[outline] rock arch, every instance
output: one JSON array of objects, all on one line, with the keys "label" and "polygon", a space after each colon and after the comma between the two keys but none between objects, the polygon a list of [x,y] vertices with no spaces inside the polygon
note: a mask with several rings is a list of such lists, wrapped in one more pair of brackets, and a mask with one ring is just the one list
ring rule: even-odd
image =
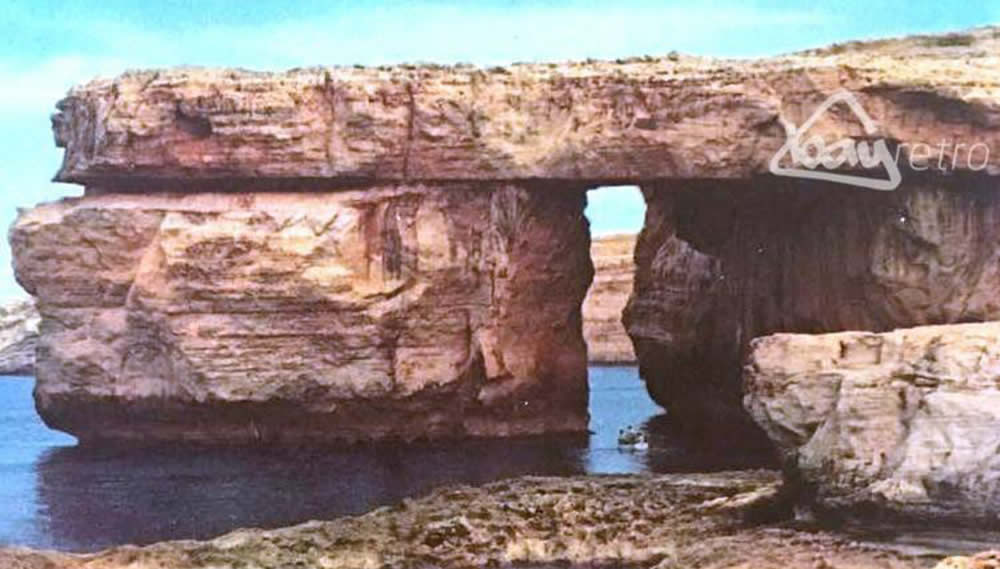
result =
[{"label": "rock arch", "polygon": [[[38,354],[37,404],[47,422],[87,439],[186,439],[233,441],[519,434],[586,429],[586,364],[578,311],[592,274],[583,204],[586,188],[604,184],[640,184],[648,201],[646,225],[638,244],[636,285],[626,318],[650,393],[696,432],[730,432],[748,425],[739,401],[739,371],[745,345],[755,335],[781,330],[813,332],[997,318],[996,221],[1000,150],[979,167],[933,173],[933,159],[912,153],[913,144],[958,139],[1000,149],[1000,79],[990,57],[1000,46],[991,30],[977,30],[960,48],[911,38],[744,62],[682,57],[492,68],[424,66],[301,69],[278,73],[192,68],[132,72],[72,89],[53,118],[56,141],[66,152],[56,180],[86,185],[85,196],[24,211],[10,232],[17,278],[37,298],[44,321]],[[852,92],[879,126],[874,136],[846,112],[830,112],[814,125],[814,133],[835,138],[880,136],[902,151],[910,165],[899,191],[883,192],[771,176],[767,164],[785,141],[787,126],[801,124],[828,96],[841,90]]]}]

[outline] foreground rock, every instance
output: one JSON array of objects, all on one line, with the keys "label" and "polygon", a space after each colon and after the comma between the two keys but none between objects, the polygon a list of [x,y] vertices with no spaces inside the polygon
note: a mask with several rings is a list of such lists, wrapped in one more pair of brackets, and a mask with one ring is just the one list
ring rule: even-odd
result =
[{"label": "foreground rock", "polygon": [[17,299],[0,305],[0,375],[33,375],[35,368],[35,350],[39,332],[40,318],[33,301],[29,299]]},{"label": "foreground rock", "polygon": [[441,567],[533,566],[543,565],[730,568],[778,569],[827,567],[885,569],[931,567],[937,556],[917,558],[823,534],[757,526],[760,520],[775,515],[776,475],[765,472],[735,472],[718,474],[672,475],[651,477],[525,478],[499,482],[480,488],[463,487],[440,490],[427,497],[355,517],[326,522],[314,522],[279,530],[240,530],[207,542],[168,542],[146,547],[123,547],[85,556],[0,549],[0,563],[21,569],[206,569],[304,567],[333,567],[350,568],[426,566]]},{"label": "foreground rock", "polygon": [[630,364],[636,361],[632,343],[622,323],[622,315],[632,291],[635,266],[633,259],[636,237],[632,234],[606,236],[593,239],[590,252],[594,267],[594,278],[583,304],[582,309],[584,338],[587,344],[589,362],[605,364]]},{"label": "foreground rock", "polygon": [[947,558],[941,561],[934,569],[994,569],[1000,566],[1000,551],[994,550],[982,552],[971,556],[955,556]]},{"label": "foreground rock", "polygon": [[586,348],[582,340],[579,308],[592,276],[583,193],[539,194],[513,186],[429,188],[400,186],[356,192],[292,193],[100,195],[48,204],[20,215],[10,233],[18,282],[36,296],[47,327],[39,346],[36,405],[46,423],[89,442],[101,440],[247,442],[508,435],[585,431],[587,424]]},{"label": "foreground rock", "polygon": [[746,405],[753,417],[787,456],[792,481],[801,486],[801,499],[824,515],[852,517],[880,514],[893,518],[906,517],[924,522],[931,519],[994,524],[1000,515],[1000,359],[1000,322],[901,329],[881,334],[853,332],[819,335],[778,334],[754,340],[746,371]]}]

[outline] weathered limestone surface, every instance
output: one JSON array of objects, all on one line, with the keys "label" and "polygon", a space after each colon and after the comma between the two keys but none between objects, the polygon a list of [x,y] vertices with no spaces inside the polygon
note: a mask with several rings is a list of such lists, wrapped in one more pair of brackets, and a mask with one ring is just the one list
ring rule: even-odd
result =
[{"label": "weathered limestone surface", "polygon": [[335,193],[102,194],[44,205],[21,214],[10,233],[18,282],[38,298],[44,326],[38,352],[36,404],[48,424],[84,439],[243,441],[317,440],[470,435],[507,435],[585,430],[587,423],[586,351],[582,338],[579,308],[592,276],[583,191],[541,192],[508,185],[465,187],[396,186]]},{"label": "weathered limestone surface", "polygon": [[922,520],[937,518],[995,523],[1000,512],[1000,358],[1000,322],[919,327],[883,333],[847,332],[820,335],[778,334],[754,340],[746,368],[746,407],[771,438],[786,454],[795,479],[800,483],[803,501],[821,512],[852,516],[877,512]]},{"label": "weathered limestone surface", "polygon": [[633,259],[636,237],[633,233],[600,237],[592,240],[590,253],[594,266],[594,278],[583,304],[582,309],[584,338],[587,344],[589,361],[596,363],[613,364],[630,364],[636,361],[632,343],[622,323],[622,315],[632,291],[635,266]]},{"label": "weathered limestone surface", "polygon": [[916,556],[886,546],[849,540],[824,532],[807,532],[758,526],[774,512],[776,474],[758,471],[637,477],[523,478],[498,482],[479,488],[462,487],[443,489],[396,507],[384,507],[362,516],[306,524],[277,530],[242,529],[209,541],[166,542],[146,547],[120,547],[87,556],[0,548],[0,565],[21,569],[212,569],[310,567],[370,568],[424,566],[449,568],[566,566],[579,567],[670,567],[779,569],[826,567],[845,569],[929,569],[942,555],[938,553]]},{"label": "weathered limestone surface", "polygon": [[[955,38],[921,37],[844,46],[754,61],[691,57],[637,58],[614,63],[536,64],[493,68],[422,66],[312,68],[276,73],[191,68],[130,72],[111,80],[98,80],[70,91],[53,119],[57,144],[67,149],[57,180],[95,185],[123,182],[141,189],[154,182],[206,180],[230,179],[237,190],[245,180],[278,185],[283,180],[323,179],[389,181],[562,179],[586,182],[705,178],[745,178],[766,172],[769,160],[785,141],[787,123],[801,124],[826,97],[840,88],[851,90],[878,124],[880,135],[898,142],[936,144],[943,139],[1000,147],[1000,37],[995,28],[980,28]],[[850,112],[831,112],[809,132],[834,138],[865,133]],[[1000,151],[988,157],[993,170],[1000,168]]]},{"label": "weathered limestone surface", "polygon": [[0,375],[30,375],[34,373],[35,355],[35,349],[39,330],[40,318],[34,303],[31,299],[16,299],[0,305]]},{"label": "weathered limestone surface", "polygon": [[644,187],[648,207],[645,227],[638,241],[636,287],[625,318],[651,395],[693,429],[723,427],[730,424],[750,427],[740,407],[740,366],[751,338],[778,332],[820,333],[847,330],[886,331],[900,326],[1000,320],[1000,184],[989,177],[927,177],[914,180],[893,192],[860,191],[840,185],[784,180],[761,182],[682,182]]}]

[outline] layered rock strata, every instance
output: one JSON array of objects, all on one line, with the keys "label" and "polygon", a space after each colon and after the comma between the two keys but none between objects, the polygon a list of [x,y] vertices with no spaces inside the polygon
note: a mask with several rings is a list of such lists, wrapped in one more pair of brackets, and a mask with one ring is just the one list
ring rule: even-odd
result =
[{"label": "layered rock strata", "polygon": [[584,339],[588,347],[588,357],[591,362],[603,364],[633,364],[636,360],[631,340],[622,323],[622,315],[632,291],[635,266],[633,259],[636,239],[635,234],[621,234],[593,238],[590,253],[594,266],[594,278],[583,304],[582,309]]},{"label": "layered rock strata", "polygon": [[10,232],[18,281],[39,299],[44,331],[38,348],[36,404],[48,425],[73,433],[83,440],[175,440],[252,442],[475,435],[496,436],[585,430],[587,423],[586,350],[582,339],[579,308],[592,276],[583,191],[545,192],[509,185],[451,187],[396,186],[332,193],[195,193],[100,194],[44,205],[21,215]]},{"label": "layered rock strata", "polygon": [[[948,38],[920,37],[836,47],[759,60],[724,60],[691,56],[647,57],[607,62],[523,64],[485,69],[468,66],[405,65],[378,67],[318,67],[278,73],[189,68],[130,72],[75,88],[59,104],[53,123],[57,144],[67,150],[57,180],[89,185],[126,184],[141,190],[153,185],[226,180],[235,189],[245,189],[247,181],[279,187],[313,181],[564,180],[592,183],[704,178],[743,179],[766,172],[772,156],[786,143],[786,126],[801,125],[828,96],[842,88],[852,92],[878,125],[878,135],[899,143],[937,144],[942,138],[966,144],[944,150],[947,161],[968,169],[968,147],[977,141],[1000,149],[1000,37],[995,28],[981,28]],[[838,109],[817,120],[808,133],[835,140],[845,136],[870,137],[854,114]],[[1000,151],[986,156],[983,167],[1000,168]],[[916,161],[927,165],[938,160],[918,151]]]},{"label": "layered rock strata", "polygon": [[820,335],[778,334],[754,340],[746,369],[746,407],[784,454],[802,503],[822,514],[846,517],[880,514],[894,518],[905,517],[925,523],[930,519],[996,524],[1000,511],[1000,346],[1000,323],[986,323],[908,328],[885,333],[847,332]]}]

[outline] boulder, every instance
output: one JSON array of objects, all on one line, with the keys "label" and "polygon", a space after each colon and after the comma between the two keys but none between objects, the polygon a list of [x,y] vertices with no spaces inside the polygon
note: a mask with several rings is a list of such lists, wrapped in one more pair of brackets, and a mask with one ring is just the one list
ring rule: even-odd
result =
[{"label": "boulder", "polygon": [[914,327],[884,333],[848,332],[815,335],[799,334],[775,334],[753,340],[745,370],[746,408],[786,457],[789,481],[796,486],[803,504],[828,517],[855,518],[879,515],[923,521],[934,519],[964,523],[977,522],[996,524],[1000,511],[1000,322]]}]

